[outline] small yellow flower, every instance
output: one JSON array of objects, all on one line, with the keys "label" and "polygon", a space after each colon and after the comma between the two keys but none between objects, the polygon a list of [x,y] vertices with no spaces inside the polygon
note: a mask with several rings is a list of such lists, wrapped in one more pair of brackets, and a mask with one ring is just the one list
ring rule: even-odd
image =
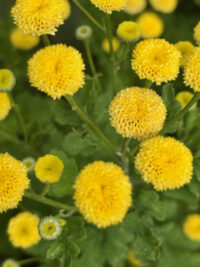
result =
[{"label": "small yellow flower", "polygon": [[155,13],[151,12],[144,12],[144,13],[140,15],[137,21],[137,22],[141,29],[143,39],[144,38],[156,38],[161,36],[163,32],[164,26],[162,19]]},{"label": "small yellow flower", "polygon": [[40,241],[40,237],[38,229],[39,221],[39,217],[29,212],[22,212],[10,219],[8,226],[7,232],[9,236],[9,238],[13,246],[17,247],[26,248],[30,247],[36,244]]},{"label": "small yellow flower", "polygon": [[40,40],[38,36],[35,36],[22,33],[20,29],[19,28],[15,28],[11,33],[10,38],[10,40],[13,46],[19,49],[24,50],[29,50],[33,48],[38,45]]},{"label": "small yellow flower", "polygon": [[147,3],[147,0],[127,0],[127,2],[125,6],[124,11],[132,15],[142,12],[146,7]]},{"label": "small yellow flower", "polygon": [[27,189],[27,188],[29,184],[29,180],[27,176],[26,168],[22,163],[11,156],[7,153],[3,154],[0,154],[0,212],[6,211],[9,209],[16,208],[18,204],[21,200],[24,193],[24,190]]},{"label": "small yellow flower", "polygon": [[12,106],[9,96],[6,93],[0,92],[0,121],[5,119],[7,116]]},{"label": "small yellow flower", "polygon": [[2,265],[2,267],[20,267],[20,265],[16,260],[12,259],[8,259],[4,261]]},{"label": "small yellow flower", "polygon": [[65,219],[61,218],[58,219],[58,220],[61,226],[64,227],[67,223]]},{"label": "small yellow flower", "polygon": [[194,32],[194,38],[198,45],[200,45],[200,20],[196,26],[195,25]]},{"label": "small yellow flower", "polygon": [[128,260],[131,265],[136,266],[141,266],[141,261],[135,257],[134,251],[132,250],[130,250],[128,256]]},{"label": "small yellow flower", "polygon": [[124,218],[131,204],[131,184],[128,177],[124,173],[122,169],[118,166],[112,163],[108,163],[101,161],[96,161],[84,167],[84,168],[79,174],[75,183],[75,196],[74,194],[75,204],[81,213],[87,221],[96,225],[103,228],[120,223]]},{"label": "small yellow flower", "polygon": [[64,4],[64,8],[63,19],[66,20],[70,17],[71,13],[71,6],[69,1],[67,0],[63,0]]},{"label": "small yellow flower", "polygon": [[29,60],[28,65],[28,73],[31,85],[50,96],[54,99],[58,98],[59,99],[67,94],[72,95],[78,91],[83,85],[85,76],[84,72],[85,66],[81,55],[78,50],[72,47],[68,47],[63,44],[58,44],[56,45],[52,45],[40,50]]},{"label": "small yellow flower", "polygon": [[150,2],[153,8],[158,11],[165,13],[171,13],[176,9],[178,2],[178,0],[150,0]]},{"label": "small yellow flower", "polygon": [[50,154],[46,154],[45,156],[38,158],[38,159],[35,164],[35,166],[34,168],[36,177],[41,181],[47,183],[55,183],[59,181],[62,175],[62,174],[64,167],[63,162],[56,156]]},{"label": "small yellow flower", "polygon": [[158,133],[162,129],[166,116],[166,108],[161,97],[154,91],[150,89],[136,87],[132,87],[120,91],[111,103],[109,109],[110,118],[112,126],[116,129],[116,131],[124,137],[142,139],[152,136]]},{"label": "small yellow flower", "polygon": [[90,0],[91,2],[92,3],[98,8],[106,13],[110,14],[111,13],[114,11],[119,11],[123,9],[125,5],[127,0]]},{"label": "small yellow flower", "polygon": [[163,191],[163,190],[179,188],[190,182],[192,178],[193,164],[193,157],[191,152],[184,144],[177,140],[171,137],[166,137],[158,136],[146,140],[142,142],[140,150],[135,159],[135,166],[141,174],[143,180],[148,183],[152,183],[154,187],[157,191]]},{"label": "small yellow flower", "polygon": [[11,91],[13,88],[15,84],[16,80],[14,74],[8,69],[0,69],[0,91]]},{"label": "small yellow flower", "polygon": [[194,241],[199,241],[200,243],[200,214],[190,214],[185,220],[183,226],[183,230],[186,236],[190,239]]},{"label": "small yellow flower", "polygon": [[191,42],[187,41],[181,41],[175,44],[176,47],[180,52],[181,53],[180,66],[186,66],[190,56],[194,53],[195,48]]},{"label": "small yellow flower", "polygon": [[[193,97],[193,94],[190,92],[186,91],[183,91],[179,92],[176,96],[176,100],[179,101],[179,102],[182,106],[183,108],[190,102]],[[196,104],[193,105],[193,106],[194,107]]]},{"label": "small yellow flower", "polygon": [[[120,42],[117,38],[113,37],[112,42],[114,52],[117,52],[119,50],[120,46]],[[105,52],[109,53],[110,51],[110,47],[108,39],[104,39],[102,43],[102,47]]]},{"label": "small yellow flower", "polygon": [[181,55],[177,48],[173,45],[163,39],[148,39],[138,43],[136,47],[133,52],[132,67],[140,78],[141,79],[146,79],[156,83],[158,86],[163,82],[168,82],[176,79],[178,75],[179,71],[179,62]]},{"label": "small yellow flower", "polygon": [[141,34],[141,32],[140,28],[138,24],[132,21],[125,21],[121,23],[120,23],[117,29],[117,33],[120,38],[125,41],[136,41],[140,38]]},{"label": "small yellow flower", "polygon": [[42,238],[46,240],[55,240],[60,234],[62,230],[61,225],[59,221],[56,217],[50,216],[49,216],[42,219],[39,225],[39,231]]}]

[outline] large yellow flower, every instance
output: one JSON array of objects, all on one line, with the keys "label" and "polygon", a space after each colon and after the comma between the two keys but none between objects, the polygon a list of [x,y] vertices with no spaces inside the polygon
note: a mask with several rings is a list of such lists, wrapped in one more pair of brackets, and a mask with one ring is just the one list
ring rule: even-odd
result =
[{"label": "large yellow flower", "polygon": [[36,36],[25,34],[18,28],[17,28],[12,31],[10,36],[10,40],[13,46],[19,49],[24,50],[29,50],[33,48],[38,45],[39,41],[40,40],[38,36]]},{"label": "large yellow flower", "polygon": [[178,2],[178,0],[150,0],[150,2],[153,8],[158,11],[165,13],[170,13],[174,11],[177,6]]},{"label": "large yellow flower", "polygon": [[17,247],[26,248],[30,247],[36,244],[40,241],[40,237],[38,229],[39,221],[39,217],[29,212],[23,212],[10,219],[8,226],[7,233],[8,231],[9,238],[13,246]]},{"label": "large yellow flower", "polygon": [[28,187],[29,183],[29,180],[27,176],[26,168],[23,163],[22,163],[11,156],[7,153],[3,154],[0,154],[0,212],[6,211],[9,209],[16,208],[18,204],[21,200],[24,193],[24,190]]},{"label": "large yellow flower", "polygon": [[103,11],[109,14],[113,12],[111,11],[119,11],[123,9],[126,4],[126,1],[128,0],[90,0],[91,2],[92,3],[98,8]]},{"label": "large yellow flower", "polygon": [[59,98],[67,94],[72,95],[78,91],[80,87],[84,84],[84,70],[85,68],[82,57],[78,50],[72,47],[68,47],[63,44],[59,44],[53,45],[40,50],[29,60],[28,65],[28,73],[31,85],[50,96],[54,99]]},{"label": "large yellow flower", "polygon": [[6,118],[12,106],[11,103],[9,96],[8,97],[7,93],[4,93],[0,92],[0,121]]},{"label": "large yellow flower", "polygon": [[63,24],[64,20],[70,13],[69,9],[69,5],[67,5],[65,0],[39,0],[35,1],[31,0],[17,0],[11,12],[15,22],[20,29],[23,33],[28,34],[37,35],[50,34],[54,35],[57,30],[56,28],[62,24]]},{"label": "large yellow flower", "polygon": [[199,241],[200,243],[200,214],[190,214],[185,220],[183,225],[183,229],[186,236],[190,239],[194,241]]},{"label": "large yellow flower", "polygon": [[187,41],[180,41],[175,44],[176,47],[180,52],[181,53],[180,66],[186,66],[189,59],[192,54],[194,53],[195,49],[195,48],[191,42]]},{"label": "large yellow flower", "polygon": [[120,167],[112,163],[108,163],[101,161],[97,161],[88,165],[82,170],[77,178],[75,185],[75,196],[74,194],[75,203],[81,213],[87,221],[96,225],[99,227],[105,227],[116,224],[122,221],[126,214],[128,209],[131,204],[131,184],[128,177],[124,173]]},{"label": "large yellow flower", "polygon": [[123,90],[117,94],[117,95],[111,103],[109,109],[110,118],[112,126],[115,128],[117,132],[121,134],[125,137],[131,137],[141,139],[149,137],[158,133],[162,129],[166,116],[166,108],[163,102],[161,97],[154,91],[150,89],[136,87],[132,87]]},{"label": "large yellow flower", "polygon": [[163,82],[168,82],[177,78],[179,71],[179,62],[181,55],[177,48],[173,45],[163,39],[148,39],[138,43],[136,47],[133,52],[132,67],[140,78],[141,79],[147,79],[159,85]]},{"label": "large yellow flower", "polygon": [[127,2],[125,6],[124,11],[128,13],[133,15],[141,12],[144,10],[147,4],[147,0],[127,0]]},{"label": "large yellow flower", "polygon": [[142,142],[140,150],[135,159],[135,165],[138,170],[141,174],[143,180],[148,183],[152,183],[155,189],[159,191],[163,191],[163,190],[179,188],[188,183],[189,183],[192,178],[193,163],[193,157],[190,150],[181,142],[171,137],[166,137],[158,136],[146,140]]}]

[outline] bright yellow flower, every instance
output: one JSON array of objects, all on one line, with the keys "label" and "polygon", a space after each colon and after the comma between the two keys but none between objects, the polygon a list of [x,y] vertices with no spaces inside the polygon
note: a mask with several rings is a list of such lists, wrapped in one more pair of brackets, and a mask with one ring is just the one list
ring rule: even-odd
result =
[{"label": "bright yellow flower", "polygon": [[36,176],[40,181],[50,183],[55,183],[59,181],[62,175],[64,167],[63,162],[56,156],[49,154],[44,155],[46,156],[40,157],[39,157],[35,164],[34,170]]},{"label": "bright yellow flower", "polygon": [[8,69],[0,69],[0,91],[10,91],[12,90],[14,86],[16,81],[15,78],[14,74]]},{"label": "bright yellow flower", "polygon": [[164,26],[162,19],[155,13],[151,12],[144,12],[144,13],[140,15],[137,21],[137,22],[141,29],[143,39],[144,38],[154,38],[159,37],[161,36],[163,32]]},{"label": "bright yellow flower", "polygon": [[[113,37],[112,42],[114,52],[117,52],[118,51],[120,46],[120,42],[117,38]],[[110,47],[108,39],[104,39],[102,43],[102,47],[105,52],[109,53],[110,51]]]},{"label": "bright yellow flower", "polygon": [[145,8],[147,4],[147,0],[127,0],[127,2],[125,6],[124,11],[132,15],[142,12]]},{"label": "bright yellow flower", "polygon": [[8,93],[0,92],[0,121],[5,119],[7,116],[12,106],[9,96],[6,94]]},{"label": "bright yellow flower", "polygon": [[101,161],[96,161],[84,167],[84,168],[79,174],[75,183],[75,196],[74,194],[75,204],[81,213],[87,221],[96,225],[104,228],[113,225],[117,224],[123,220],[131,204],[131,184],[128,177],[124,173],[122,169],[118,166],[112,163],[108,163]]},{"label": "bright yellow flower", "polygon": [[193,164],[192,166],[193,157],[191,152],[184,144],[177,140],[171,137],[166,137],[158,136],[146,140],[142,142],[140,150],[135,159],[135,166],[141,174],[143,180],[148,183],[152,183],[154,187],[157,191],[163,191],[163,190],[179,188],[190,182],[192,178]]},{"label": "bright yellow flower", "polygon": [[11,32],[10,39],[13,46],[19,49],[24,50],[29,50],[33,48],[38,45],[38,44],[40,40],[38,36],[35,36],[22,33],[20,29],[18,27]]},{"label": "bright yellow flower", "polygon": [[111,11],[119,11],[123,9],[126,4],[126,1],[128,0],[90,0],[91,2],[92,3],[98,8],[103,11],[109,14],[113,12]]},{"label": "bright yellow flower", "polygon": [[179,71],[179,62],[181,55],[177,48],[173,45],[163,39],[148,39],[138,43],[136,47],[133,52],[132,67],[140,78],[141,79],[147,79],[159,85],[163,82],[168,82],[177,78]]},{"label": "bright yellow flower", "polygon": [[53,216],[47,216],[49,217],[44,217],[41,221],[39,225],[39,231],[42,238],[46,240],[53,240],[57,239],[57,237],[61,234],[62,228],[60,223],[58,219],[59,218],[57,218]]},{"label": "bright yellow flower", "polygon": [[28,188],[29,182],[26,171],[26,167],[22,163],[11,156],[7,153],[3,154],[0,154],[0,212],[6,211],[9,209],[16,208],[18,204],[21,200],[24,193],[24,190]]},{"label": "bright yellow flower", "polygon": [[166,116],[166,108],[161,97],[154,91],[150,89],[136,87],[132,87],[120,91],[111,103],[109,108],[110,120],[112,125],[116,130],[120,134],[124,137],[141,139],[149,137],[154,135],[158,133],[162,129]]},{"label": "bright yellow flower", "polygon": [[191,42],[187,41],[181,41],[175,44],[176,47],[180,52],[181,53],[180,66],[186,66],[190,56],[194,53],[195,48]]},{"label": "bright yellow flower", "polygon": [[53,45],[40,50],[29,60],[28,65],[28,73],[31,85],[50,96],[54,99],[58,98],[58,99],[67,94],[72,95],[77,92],[82,85],[83,87],[85,74],[84,73],[85,66],[81,55],[78,50],[72,47],[68,47],[63,44],[59,44]]},{"label": "bright yellow flower", "polygon": [[13,246],[17,247],[26,248],[30,247],[36,244],[40,241],[40,237],[38,229],[39,221],[39,217],[29,212],[23,212],[18,214],[14,217],[10,219],[8,226],[7,233],[8,231],[9,238]]},{"label": "bright yellow flower", "polygon": [[64,23],[64,19],[68,16],[69,12],[69,7],[64,0],[39,0],[35,1],[31,0],[17,0],[14,6],[12,9],[11,13],[15,22],[22,32],[26,34],[39,35],[49,34],[54,35],[57,30],[57,27]]},{"label": "bright yellow flower", "polygon": [[2,263],[2,267],[20,267],[20,265],[16,260],[12,259],[8,259],[6,260]]},{"label": "bright yellow flower", "polygon": [[125,41],[136,41],[140,38],[141,34],[141,32],[140,28],[138,24],[132,21],[125,21],[121,23],[120,23],[117,29],[117,33],[120,38]]},{"label": "bright yellow flower", "polygon": [[136,266],[141,266],[141,261],[135,257],[134,251],[132,250],[130,250],[128,256],[128,260],[131,265]]},{"label": "bright yellow flower", "polygon": [[200,214],[190,214],[185,220],[183,226],[183,230],[186,236],[190,239],[194,241],[199,241],[200,243]]},{"label": "bright yellow flower", "polygon": [[165,13],[169,13],[173,12],[176,8],[178,3],[178,0],[150,0],[150,2],[153,8],[158,11]]},{"label": "bright yellow flower", "polygon": [[[176,96],[176,100],[179,101],[179,102],[182,106],[183,108],[190,102],[193,97],[193,94],[190,92],[186,91],[183,91],[179,92]],[[195,106],[194,104],[193,107]]]},{"label": "bright yellow flower", "polygon": [[200,20],[196,26],[195,25],[194,32],[194,38],[198,45],[200,45]]}]

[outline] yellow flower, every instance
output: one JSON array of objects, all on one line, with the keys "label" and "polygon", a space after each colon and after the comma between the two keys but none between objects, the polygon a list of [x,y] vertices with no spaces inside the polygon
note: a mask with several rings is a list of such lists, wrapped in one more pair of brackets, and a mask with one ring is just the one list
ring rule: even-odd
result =
[{"label": "yellow flower", "polygon": [[132,15],[142,12],[145,8],[147,4],[147,0],[127,0],[127,2],[125,6],[124,11]]},{"label": "yellow flower", "polygon": [[125,21],[121,23],[120,23],[117,29],[117,33],[120,38],[125,41],[135,41],[139,39],[141,35],[141,31],[139,25],[136,23],[132,21]]},{"label": "yellow flower", "polygon": [[58,219],[58,220],[61,226],[64,227],[67,223],[65,219],[61,218]]},{"label": "yellow flower", "polygon": [[4,92],[0,92],[0,121],[5,119],[7,116],[12,106],[11,103],[9,96],[5,93]]},{"label": "yellow flower", "polygon": [[72,47],[68,47],[63,44],[59,44],[53,45],[40,50],[29,60],[28,65],[28,73],[31,85],[50,96],[54,99],[58,98],[58,99],[67,94],[72,95],[77,92],[82,85],[83,87],[85,74],[84,73],[85,66],[81,55],[78,50]]},{"label": "yellow flower", "polygon": [[49,217],[44,217],[41,221],[39,225],[39,229],[40,235],[41,235],[43,239],[48,240],[54,240],[60,235],[62,230],[61,225],[58,219],[59,218],[57,218],[53,216],[47,216]]},{"label": "yellow flower", "polygon": [[10,91],[12,90],[14,86],[16,81],[15,78],[14,74],[8,69],[0,69],[0,91]]},{"label": "yellow flower", "polygon": [[35,164],[34,170],[36,176],[40,181],[50,183],[55,183],[59,181],[62,175],[64,167],[63,162],[56,156],[49,154],[44,155],[46,156],[40,157],[39,157]]},{"label": "yellow flower", "polygon": [[84,168],[79,174],[75,183],[75,196],[74,194],[75,204],[81,213],[87,221],[96,225],[103,228],[120,223],[124,218],[131,204],[131,184],[128,177],[124,173],[120,167],[112,163],[108,163],[101,161],[96,161],[84,167]]},{"label": "yellow flower", "polygon": [[[193,97],[193,94],[187,91],[183,91],[179,92],[176,96],[176,100],[179,101],[183,108],[190,102]],[[196,104],[193,105],[193,106],[194,107]]]},{"label": "yellow flower", "polygon": [[14,217],[10,219],[8,226],[7,232],[9,236],[9,238],[13,246],[17,247],[26,248],[30,247],[36,244],[40,241],[40,237],[38,229],[39,221],[39,217],[29,212],[23,212],[18,214]]},{"label": "yellow flower", "polygon": [[26,167],[22,163],[11,156],[7,153],[3,154],[0,154],[0,212],[6,211],[9,209],[16,208],[18,204],[21,200],[24,193],[24,190],[28,188],[29,182],[26,171]]},{"label": "yellow flower", "polygon": [[150,2],[153,8],[158,11],[165,13],[169,13],[173,12],[176,8],[178,3],[178,0],[150,0]]},{"label": "yellow flower", "polygon": [[40,40],[38,36],[34,36],[22,33],[20,29],[19,28],[15,28],[11,33],[10,38],[12,45],[17,48],[23,50],[29,50],[33,48],[38,45],[39,41]]},{"label": "yellow flower", "polygon": [[187,41],[181,41],[175,44],[176,47],[180,52],[181,53],[180,66],[186,66],[190,56],[194,53],[195,48],[191,42]]},{"label": "yellow flower", "polygon": [[195,25],[194,32],[194,38],[198,45],[200,45],[200,20],[196,26]]},{"label": "yellow flower", "polygon": [[[117,38],[113,37],[112,42],[114,52],[117,52],[119,50],[120,44],[119,40]],[[104,39],[102,43],[102,47],[105,52],[109,53],[110,51],[110,47],[108,39]]]},{"label": "yellow flower", "polygon": [[152,183],[154,187],[157,191],[163,191],[163,190],[179,188],[188,183],[189,183],[192,178],[193,165],[192,167],[193,157],[191,151],[181,142],[171,137],[166,137],[158,136],[146,140],[142,142],[140,150],[135,159],[135,166],[141,174],[143,180],[148,183]]},{"label": "yellow flower", "polygon": [[8,259],[4,261],[2,265],[2,267],[20,267],[20,265],[16,260],[12,259]]},{"label": "yellow flower", "polygon": [[154,91],[150,89],[135,87],[131,87],[120,91],[111,103],[109,108],[110,120],[112,125],[116,130],[120,134],[124,137],[141,139],[149,137],[154,135],[158,133],[162,129],[166,116],[166,108],[163,102],[161,97]]},{"label": "yellow flower", "polygon": [[144,38],[154,38],[159,37],[162,35],[164,27],[163,22],[160,17],[156,14],[152,12],[144,12],[144,13],[140,15],[137,21],[137,22],[141,29],[143,39]]},{"label": "yellow flower", "polygon": [[179,71],[179,67],[180,53],[176,47],[163,39],[148,39],[138,43],[136,47],[133,52],[132,67],[140,78],[141,79],[147,79],[159,85],[163,82],[168,82],[177,78]]},{"label": "yellow flower", "polygon": [[92,3],[98,8],[103,11],[109,14],[113,12],[111,11],[119,11],[123,9],[125,5],[127,0],[90,0],[91,2]]},{"label": "yellow flower", "polygon": [[67,17],[69,13],[69,7],[64,0],[39,0],[35,1],[31,0],[16,0],[15,4],[11,11],[12,16],[15,22],[22,32],[26,34],[39,35],[49,34],[54,35],[57,30],[56,28],[62,24],[63,24],[65,17]]},{"label": "yellow flower", "polygon": [[196,48],[195,47],[194,53],[190,56],[187,64],[184,70],[184,81],[186,85],[191,87],[194,91],[199,92],[200,92],[200,47]]},{"label": "yellow flower", "polygon": [[194,241],[200,241],[200,214],[190,214],[185,220],[183,226],[183,230],[186,236],[190,239]]},{"label": "yellow flower", "polygon": [[133,250],[130,250],[128,256],[128,260],[131,265],[136,266],[141,266],[141,261],[135,257],[134,252]]},{"label": "yellow flower", "polygon": [[69,1],[67,0],[63,0],[64,2],[64,8],[63,19],[66,20],[68,19],[71,14],[71,6]]}]

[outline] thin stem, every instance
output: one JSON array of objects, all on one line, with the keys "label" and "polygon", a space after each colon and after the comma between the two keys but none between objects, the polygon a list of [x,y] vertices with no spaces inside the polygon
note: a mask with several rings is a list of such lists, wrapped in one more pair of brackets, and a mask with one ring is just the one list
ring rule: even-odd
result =
[{"label": "thin stem", "polygon": [[44,186],[42,191],[39,196],[42,198],[46,196],[49,191],[51,185],[49,184],[45,184],[45,186]]},{"label": "thin stem", "polygon": [[72,0],[77,7],[93,22],[98,28],[105,32],[105,30],[103,26],[87,11],[79,2],[78,0]]},{"label": "thin stem", "polygon": [[37,258],[31,258],[22,260],[19,262],[20,266],[21,266],[33,263],[34,262],[38,262],[41,260]]},{"label": "thin stem", "polygon": [[50,41],[48,37],[48,35],[42,35],[42,39],[43,39],[44,46],[48,46],[51,45]]}]

